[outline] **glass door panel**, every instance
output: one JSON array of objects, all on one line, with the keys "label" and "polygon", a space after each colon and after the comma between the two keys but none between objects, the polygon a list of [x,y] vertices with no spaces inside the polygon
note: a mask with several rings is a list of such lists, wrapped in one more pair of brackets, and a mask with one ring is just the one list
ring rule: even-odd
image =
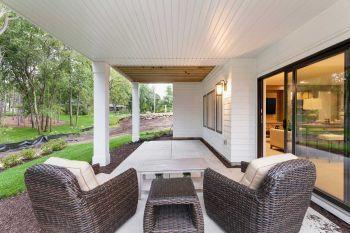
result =
[{"label": "glass door panel", "polygon": [[[317,173],[316,188],[343,202],[344,202],[344,186],[345,182],[344,171],[344,87],[344,73],[345,69],[344,64],[344,52],[296,70],[296,96],[295,109],[296,113],[295,126],[296,133],[295,144],[295,152],[297,156],[309,159],[316,165]],[[287,115],[290,116],[290,111]]]},{"label": "glass door panel", "polygon": [[292,139],[293,121],[293,117],[292,119],[293,113],[293,73],[288,71],[287,76],[285,82],[286,82],[285,87],[285,108],[286,116],[284,125],[285,135],[285,150],[283,150],[287,153],[292,153]]}]

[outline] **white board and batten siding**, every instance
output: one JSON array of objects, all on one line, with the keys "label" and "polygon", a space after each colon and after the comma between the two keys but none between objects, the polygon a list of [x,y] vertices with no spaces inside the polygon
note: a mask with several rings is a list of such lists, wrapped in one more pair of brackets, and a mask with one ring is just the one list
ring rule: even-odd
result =
[{"label": "white board and batten siding", "polygon": [[173,115],[174,113],[173,122],[173,136],[179,138],[183,137],[187,138],[194,137],[202,137],[202,114],[203,105],[202,98],[202,82],[197,82],[189,83],[173,83]]},{"label": "white board and batten siding", "polygon": [[255,59],[233,59],[222,67],[217,67],[203,82],[203,95],[214,89],[216,84],[221,80],[227,80],[227,91],[224,92],[223,106],[223,130],[222,134],[213,131],[203,127],[203,138],[229,161],[233,164],[241,163],[239,161],[249,161],[256,158],[256,66]]}]

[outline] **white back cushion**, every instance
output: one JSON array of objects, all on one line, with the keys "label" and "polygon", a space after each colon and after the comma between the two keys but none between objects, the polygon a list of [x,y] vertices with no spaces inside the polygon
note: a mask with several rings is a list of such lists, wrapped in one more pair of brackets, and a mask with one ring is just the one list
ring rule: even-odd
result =
[{"label": "white back cushion", "polygon": [[89,163],[88,163],[84,161],[77,161],[54,157],[50,157],[45,163],[46,164],[53,165],[66,168],[74,174],[79,184],[80,188],[84,191],[88,191],[93,189],[99,185],[93,170]]},{"label": "white back cushion", "polygon": [[274,166],[279,163],[290,160],[299,158],[292,154],[282,154],[280,155],[276,155],[262,158],[256,159],[250,162],[245,173],[240,182],[242,184],[252,189],[258,189],[262,183],[269,170]]}]

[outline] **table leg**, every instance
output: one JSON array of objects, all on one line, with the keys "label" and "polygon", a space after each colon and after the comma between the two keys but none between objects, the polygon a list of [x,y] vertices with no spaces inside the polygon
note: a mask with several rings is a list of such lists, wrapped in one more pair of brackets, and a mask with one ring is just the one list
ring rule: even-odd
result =
[{"label": "table leg", "polygon": [[143,177],[142,173],[139,173],[138,175],[139,183],[138,181],[139,187],[139,200],[141,200],[142,188],[142,183]]}]

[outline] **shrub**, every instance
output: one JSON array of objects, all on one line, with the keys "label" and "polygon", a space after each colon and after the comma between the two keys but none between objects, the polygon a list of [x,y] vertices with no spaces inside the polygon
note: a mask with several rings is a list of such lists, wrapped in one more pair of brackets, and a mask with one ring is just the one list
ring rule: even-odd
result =
[{"label": "shrub", "polygon": [[67,146],[67,142],[63,139],[54,139],[56,140],[52,140],[52,145],[53,151],[58,151],[63,149]]},{"label": "shrub", "polygon": [[50,143],[49,142],[44,144],[41,146],[41,148],[42,154],[45,155],[51,154],[53,151]]},{"label": "shrub", "polygon": [[63,149],[67,146],[67,142],[63,139],[54,139],[42,145],[41,149],[43,154],[45,155],[50,154],[54,151],[59,151]]},{"label": "shrub", "polygon": [[21,163],[22,161],[20,156],[18,155],[20,154],[12,154],[10,155],[5,157],[1,159],[1,163],[2,163],[4,169],[6,169],[17,165]]},{"label": "shrub", "polygon": [[35,158],[36,154],[36,153],[35,149],[28,149],[24,150],[23,149],[20,153],[19,151],[19,156],[24,159],[27,160],[31,160]]}]

